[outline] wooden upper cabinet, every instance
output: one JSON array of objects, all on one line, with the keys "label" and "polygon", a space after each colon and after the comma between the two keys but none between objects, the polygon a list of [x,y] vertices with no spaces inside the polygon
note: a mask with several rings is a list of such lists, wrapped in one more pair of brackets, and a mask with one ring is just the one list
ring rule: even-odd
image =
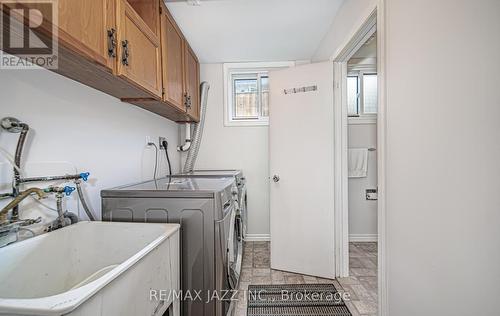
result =
[{"label": "wooden upper cabinet", "polygon": [[159,19],[160,12],[160,8],[157,0],[125,0],[130,5],[146,24],[155,35],[158,36],[160,35],[160,17]]},{"label": "wooden upper cabinet", "polygon": [[199,121],[200,115],[200,83],[199,64],[198,59],[193,51],[187,42],[185,40],[184,45],[184,76],[185,94],[188,99],[187,114],[195,121]]},{"label": "wooden upper cabinet", "polygon": [[116,62],[116,51],[113,51],[113,42],[108,41],[108,30],[111,41],[116,35],[114,0],[64,0],[58,2],[58,10],[59,40],[66,46],[72,49],[106,67],[113,69]]},{"label": "wooden upper cabinet", "polygon": [[[121,77],[129,81],[137,87],[148,91],[156,98],[161,99],[162,95],[161,60],[160,50],[159,29],[160,19],[158,2],[154,0],[143,0],[139,1],[125,0],[117,0],[117,21],[118,59],[117,74]],[[138,12],[141,12],[147,19],[146,8],[152,8],[157,14],[151,14],[147,24]],[[148,5],[155,2],[154,6]],[[131,5],[134,4],[135,8]]]},{"label": "wooden upper cabinet", "polygon": [[161,3],[162,7],[161,22],[161,36],[163,75],[163,100],[174,106],[184,112],[186,111],[183,81],[183,45],[184,39],[182,34],[178,27],[166,8],[163,3]]},{"label": "wooden upper cabinet", "polygon": [[[106,67],[111,73],[114,68],[115,60],[109,53],[108,31],[114,30],[116,21],[114,5],[115,0],[62,0],[57,2],[58,6],[57,28],[59,45],[70,50],[91,61]],[[42,13],[42,17],[47,22],[34,29],[35,34],[45,36],[52,35],[54,23],[52,12],[47,11],[46,3],[31,1],[29,2],[20,2],[16,3],[10,2],[2,5],[12,8],[27,8],[37,10]],[[29,18],[22,16],[21,19],[30,19],[33,16],[29,15]],[[29,21],[29,23],[38,24],[38,21]],[[20,17],[14,15],[15,19]],[[26,20],[22,22],[28,23]]]},{"label": "wooden upper cabinet", "polygon": [[[184,37],[175,21],[168,11],[162,0],[59,0],[57,25],[59,46],[58,67],[50,70],[127,102],[140,106],[148,110],[178,122],[199,121],[200,111],[200,79],[198,59]],[[54,24],[50,10],[40,2],[30,1],[26,2],[8,2],[0,6],[1,10],[11,11],[12,17],[23,23],[39,23],[39,16],[26,18],[20,13],[28,9],[36,9],[41,13],[43,23],[34,29],[35,34],[43,40],[52,40]],[[22,28],[10,35],[17,40],[24,40]],[[12,54],[21,54],[12,49]]]}]

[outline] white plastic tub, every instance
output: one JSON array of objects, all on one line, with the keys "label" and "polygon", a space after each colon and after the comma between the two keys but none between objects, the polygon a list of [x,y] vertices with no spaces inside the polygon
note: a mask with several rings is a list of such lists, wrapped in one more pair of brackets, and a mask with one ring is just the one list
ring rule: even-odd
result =
[{"label": "white plastic tub", "polygon": [[134,315],[162,315],[172,301],[161,302],[150,300],[150,289],[167,290],[179,290],[179,224],[156,224],[93,222],[81,222],[74,225],[1,248],[0,249],[0,315],[87,315],[91,316]]}]

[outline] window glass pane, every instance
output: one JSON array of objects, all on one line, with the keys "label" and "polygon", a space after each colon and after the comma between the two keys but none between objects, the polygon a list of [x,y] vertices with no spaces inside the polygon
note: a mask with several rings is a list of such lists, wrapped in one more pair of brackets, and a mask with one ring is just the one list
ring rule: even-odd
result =
[{"label": "window glass pane", "polygon": [[348,114],[351,115],[355,115],[359,114],[358,97],[358,77],[354,76],[349,76],[347,79],[347,88]]},{"label": "window glass pane", "polygon": [[234,79],[234,105],[233,118],[240,118],[259,117],[259,111],[257,102],[258,90],[258,83],[257,79]]},{"label": "window glass pane", "polygon": [[363,86],[364,92],[363,90],[364,102],[364,113],[368,113],[370,114],[377,113],[377,107],[378,109],[377,102],[378,104],[377,95],[377,74],[365,74],[363,77]]},{"label": "window glass pane", "polygon": [[269,115],[269,80],[268,76],[262,76],[261,79],[261,103],[262,111],[261,116],[266,117],[270,116]]}]

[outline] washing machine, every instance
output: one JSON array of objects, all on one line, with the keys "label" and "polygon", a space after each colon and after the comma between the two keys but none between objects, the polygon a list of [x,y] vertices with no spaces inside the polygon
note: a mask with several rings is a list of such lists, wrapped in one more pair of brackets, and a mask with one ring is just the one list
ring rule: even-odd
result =
[{"label": "washing machine", "polygon": [[198,169],[191,172],[184,173],[180,173],[175,176],[182,177],[203,177],[207,178],[228,177],[232,177],[235,179],[238,190],[238,211],[241,230],[241,237],[244,241],[247,231],[248,219],[247,196],[246,178],[244,176],[242,170],[232,169],[212,169],[206,170],[202,169]]},{"label": "washing machine", "polygon": [[188,291],[194,296],[194,292],[201,292],[201,300],[192,300],[186,299],[181,302],[181,315],[186,316],[229,316],[234,314],[236,301],[218,299],[213,296],[214,290],[223,293],[238,289],[242,260],[242,243],[238,234],[238,192],[234,177],[169,177],[101,191],[102,205],[102,217],[104,221],[168,223],[181,223],[181,288],[185,295]]}]

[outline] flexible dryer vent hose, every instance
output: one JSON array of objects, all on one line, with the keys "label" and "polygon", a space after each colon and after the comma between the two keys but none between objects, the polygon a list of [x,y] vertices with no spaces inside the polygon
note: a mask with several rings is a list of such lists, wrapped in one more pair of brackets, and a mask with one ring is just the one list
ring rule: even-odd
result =
[{"label": "flexible dryer vent hose", "polygon": [[199,123],[195,123],[192,129],[192,137],[191,146],[188,152],[186,160],[183,171],[185,173],[193,171],[194,167],[201,143],[203,132],[204,125],[206,114],[207,103],[208,93],[210,86],[207,82],[202,82],[200,86],[200,93],[201,97],[200,99],[201,103],[200,110],[200,119]]}]

